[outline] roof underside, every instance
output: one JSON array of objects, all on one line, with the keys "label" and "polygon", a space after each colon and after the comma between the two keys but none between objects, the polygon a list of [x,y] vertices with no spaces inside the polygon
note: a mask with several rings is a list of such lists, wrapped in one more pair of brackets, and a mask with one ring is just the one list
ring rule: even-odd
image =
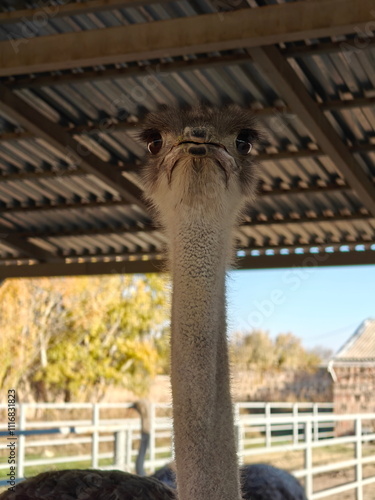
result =
[{"label": "roof underside", "polygon": [[159,271],[163,266],[165,237],[153,224],[143,200],[139,172],[144,151],[134,138],[145,113],[163,104],[191,104],[202,99],[215,105],[232,102],[254,110],[267,134],[267,139],[255,153],[262,167],[260,194],[237,233],[239,268],[258,268],[375,263],[375,38],[371,29],[375,21],[372,0],[363,0],[354,5],[352,0],[316,0],[292,2],[265,0],[230,1],[188,0],[165,2],[121,0],[89,0],[83,3],[41,2],[1,1],[0,22],[0,277]]}]

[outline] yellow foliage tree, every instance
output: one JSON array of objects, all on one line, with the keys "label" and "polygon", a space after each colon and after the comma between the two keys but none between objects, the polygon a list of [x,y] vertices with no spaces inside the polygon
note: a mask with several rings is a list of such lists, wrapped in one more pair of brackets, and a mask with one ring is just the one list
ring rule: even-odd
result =
[{"label": "yellow foliage tree", "polygon": [[3,386],[16,387],[24,393],[32,393],[35,399],[50,400],[62,397],[66,401],[77,399],[84,400],[102,397],[109,385],[119,385],[140,394],[146,390],[150,379],[165,365],[165,360],[161,360],[159,345],[168,327],[168,298],[166,278],[161,276],[112,275],[104,277],[86,277],[45,280],[8,280],[0,289],[0,327],[7,330],[1,355],[6,363],[1,363],[0,380]]}]

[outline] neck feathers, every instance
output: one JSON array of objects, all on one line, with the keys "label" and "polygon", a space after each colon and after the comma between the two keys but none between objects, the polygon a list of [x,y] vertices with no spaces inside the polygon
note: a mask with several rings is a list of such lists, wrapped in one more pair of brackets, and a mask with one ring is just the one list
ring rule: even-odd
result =
[{"label": "neck feathers", "polygon": [[229,370],[226,335],[225,275],[230,249],[231,232],[229,227],[219,228],[201,222],[199,226],[186,221],[173,236],[170,244],[173,281],[172,320],[172,388],[174,417],[176,464],[179,500],[236,500],[240,499],[238,472],[229,381]]}]

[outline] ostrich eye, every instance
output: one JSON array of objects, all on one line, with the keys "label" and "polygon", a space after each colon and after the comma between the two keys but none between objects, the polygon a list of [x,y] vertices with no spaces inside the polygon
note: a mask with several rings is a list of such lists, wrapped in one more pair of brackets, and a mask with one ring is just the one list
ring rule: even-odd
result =
[{"label": "ostrich eye", "polygon": [[147,147],[149,152],[154,155],[158,153],[160,150],[162,146],[163,142],[161,135],[159,132],[154,132],[148,137],[147,142]]},{"label": "ostrich eye", "polygon": [[246,155],[249,154],[252,148],[251,137],[251,131],[246,129],[242,129],[236,139],[236,148],[238,153],[242,155]]}]

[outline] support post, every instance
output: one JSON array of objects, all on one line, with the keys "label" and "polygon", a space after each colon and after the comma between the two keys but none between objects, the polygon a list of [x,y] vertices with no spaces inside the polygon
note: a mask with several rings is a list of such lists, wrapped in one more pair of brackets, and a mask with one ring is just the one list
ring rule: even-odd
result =
[{"label": "support post", "polygon": [[265,419],[266,425],[265,433],[266,443],[266,447],[271,447],[272,445],[272,439],[271,420],[271,407],[270,403],[266,403],[265,408]]},{"label": "support post", "polygon": [[[93,468],[97,468],[99,463],[99,432],[95,430],[92,434],[92,466]],[[98,403],[93,403],[92,412],[92,423],[94,427],[98,427],[99,426],[100,416],[100,409]]]},{"label": "support post", "polygon": [[[314,433],[313,435],[314,441],[318,441],[319,439],[319,422],[318,420],[314,420]],[[316,417],[319,415],[319,410],[318,405],[317,403],[313,403],[313,416]]]},{"label": "support post", "polygon": [[126,461],[125,459],[126,467],[126,471],[129,472],[133,472],[132,453],[132,446],[133,436],[132,429],[128,427],[126,430],[125,438],[126,440]]},{"label": "support post", "polygon": [[298,444],[299,440],[299,432],[298,413],[298,403],[294,403],[293,406],[293,444],[296,445]]},{"label": "support post", "polygon": [[240,410],[239,405],[237,402],[234,406],[234,413],[235,433],[236,439],[237,451],[239,462],[241,465],[243,462],[243,451],[244,447],[243,440],[243,431],[240,419]]},{"label": "support post", "polygon": [[305,422],[305,465],[306,473],[305,486],[305,490],[307,498],[311,498],[313,491],[313,481],[312,468],[313,464],[312,455],[312,421],[310,420]]},{"label": "support post", "polygon": [[357,483],[356,492],[356,500],[363,500],[363,486],[362,482],[363,478],[362,461],[362,419],[358,416],[355,421],[355,431],[356,437],[355,448],[356,470],[356,479]]},{"label": "support post", "polygon": [[114,465],[117,469],[121,470],[125,470],[125,463],[126,441],[126,430],[119,430],[114,433],[115,446],[114,455]]}]

